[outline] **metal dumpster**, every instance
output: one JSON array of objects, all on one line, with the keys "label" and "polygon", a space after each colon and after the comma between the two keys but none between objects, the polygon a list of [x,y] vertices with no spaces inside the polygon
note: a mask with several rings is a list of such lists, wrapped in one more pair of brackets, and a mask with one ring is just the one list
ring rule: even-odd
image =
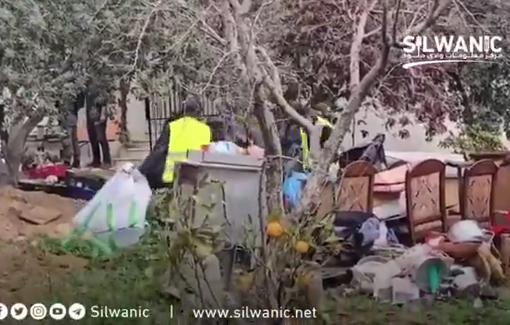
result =
[{"label": "metal dumpster", "polygon": [[[202,152],[200,151],[190,151],[186,162],[176,163],[175,170],[176,179],[174,184],[175,190],[180,192],[181,199],[187,199],[193,194],[198,202],[194,208],[194,221],[196,225],[201,225],[207,215],[209,225],[225,225],[225,239],[234,246],[243,244],[246,237],[245,226],[252,220],[250,227],[253,231],[255,243],[260,244],[261,225],[259,221],[259,215],[267,216],[267,209],[265,203],[265,182],[262,173],[264,160],[246,156]],[[198,182],[207,176],[209,180],[205,186],[199,187]]]}]

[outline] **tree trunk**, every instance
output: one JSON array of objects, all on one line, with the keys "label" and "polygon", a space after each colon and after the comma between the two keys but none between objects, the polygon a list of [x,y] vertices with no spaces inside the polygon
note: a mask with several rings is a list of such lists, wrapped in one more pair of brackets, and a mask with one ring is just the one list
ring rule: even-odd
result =
[{"label": "tree trunk", "polygon": [[0,180],[0,184],[4,184],[17,185],[20,167],[25,148],[26,141],[30,133],[44,117],[41,115],[37,115],[29,118],[25,121],[18,124],[12,127],[9,133],[9,137],[7,142],[3,142],[2,146],[2,150],[7,168],[8,175],[0,175],[0,179],[5,177],[5,180]]},{"label": "tree trunk", "polygon": [[339,120],[334,126],[331,134],[318,158],[316,167],[309,176],[307,183],[303,191],[302,197],[294,212],[294,217],[299,218],[305,218],[311,216],[315,211],[322,190],[328,179],[328,175],[329,167],[333,162],[348,131],[361,105],[378,77],[384,70],[387,65],[390,47],[386,46],[383,50],[377,62],[361,81],[351,94],[348,103]]},{"label": "tree trunk", "polygon": [[283,197],[282,192],[283,174],[282,153],[279,135],[276,125],[274,114],[267,106],[263,98],[262,91],[260,88],[255,95],[254,114],[258,122],[261,131],[265,149],[266,161],[266,166],[265,170],[266,176],[266,200],[269,213],[283,213]]},{"label": "tree trunk", "polygon": [[350,127],[355,115],[359,109],[362,100],[360,96],[355,95],[351,99],[339,122],[335,126],[330,137],[326,142],[321,154],[317,156],[317,164],[310,175],[303,191],[301,199],[293,214],[298,218],[305,218],[313,215],[317,206],[316,204],[325,185],[328,180],[328,173],[330,164],[334,161],[336,155],[340,148],[342,142]]},{"label": "tree trunk", "polygon": [[119,138],[120,144],[125,144],[129,142],[129,134],[127,126],[127,109],[128,111],[127,103],[127,99],[129,92],[130,85],[128,80],[122,79],[120,82],[120,98],[118,102],[120,109],[120,123],[119,128],[121,133]]}]

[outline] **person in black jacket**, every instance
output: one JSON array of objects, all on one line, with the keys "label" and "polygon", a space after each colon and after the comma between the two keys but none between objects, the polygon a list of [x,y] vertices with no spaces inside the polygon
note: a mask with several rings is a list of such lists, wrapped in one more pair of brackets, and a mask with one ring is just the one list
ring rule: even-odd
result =
[{"label": "person in black jacket", "polygon": [[62,114],[60,122],[64,135],[62,142],[62,158],[65,164],[74,168],[80,168],[80,161],[81,153],[79,145],[77,128],[78,122],[78,111],[84,105],[83,96],[78,96],[73,102],[66,105],[66,107],[59,107],[63,104],[57,101],[56,106],[62,110]]},{"label": "person in black jacket", "polygon": [[108,109],[106,100],[95,92],[89,90],[85,96],[87,131],[88,134],[92,152],[93,160],[89,165],[91,167],[101,167],[102,165],[107,168],[111,166],[112,161],[109,144],[106,133],[107,129]]},{"label": "person in black jacket", "polygon": [[200,109],[200,103],[194,101],[183,102],[180,112],[170,117],[165,123],[163,129],[151,151],[138,168],[141,174],[145,176],[152,190],[157,189],[168,188],[170,184],[165,184],[162,179],[162,176],[164,172],[170,137],[170,123],[183,117],[184,116],[190,116],[194,117],[198,116]]}]

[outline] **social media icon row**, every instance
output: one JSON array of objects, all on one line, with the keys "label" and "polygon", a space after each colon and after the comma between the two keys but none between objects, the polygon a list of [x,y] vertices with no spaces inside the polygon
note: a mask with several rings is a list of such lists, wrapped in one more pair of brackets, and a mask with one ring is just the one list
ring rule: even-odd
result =
[{"label": "social media icon row", "polygon": [[33,304],[29,309],[26,305],[19,303],[14,304],[10,308],[4,304],[0,304],[0,320],[6,319],[10,314],[13,319],[18,320],[24,320],[30,313],[30,317],[35,320],[41,320],[45,318],[49,315],[49,317],[55,320],[63,320],[67,315],[74,320],[79,320],[85,317],[86,313],[86,308],[82,304],[76,303],[73,304],[68,308],[62,304],[56,303],[47,308],[44,304],[39,303]]}]

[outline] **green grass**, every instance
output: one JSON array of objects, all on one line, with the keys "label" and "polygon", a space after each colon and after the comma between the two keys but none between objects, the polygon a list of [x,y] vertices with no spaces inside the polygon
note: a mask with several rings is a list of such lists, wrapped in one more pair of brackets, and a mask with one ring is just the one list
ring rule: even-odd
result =
[{"label": "green grass", "polygon": [[[76,240],[72,241],[64,248],[59,240],[44,239],[43,248],[54,254],[73,254],[90,260],[89,266],[84,270],[76,272],[64,283],[53,283],[51,294],[44,302],[62,302],[66,304],[79,302],[87,306],[107,306],[111,308],[148,308],[151,312],[151,317],[147,319],[97,319],[87,318],[79,322],[86,324],[108,325],[119,324],[172,324],[169,312],[172,302],[160,294],[155,275],[157,267],[165,264],[161,259],[161,246],[155,237],[148,237],[133,248],[124,250],[113,256],[107,257],[95,254],[91,243]],[[507,300],[485,301],[483,308],[475,309],[470,301],[453,300],[446,302],[435,302],[431,307],[414,311],[388,304],[376,302],[365,296],[332,299],[328,300],[330,324],[365,324],[370,325],[403,324],[472,325],[510,325],[510,310]],[[194,324],[190,318],[189,323]]]},{"label": "green grass", "polygon": [[473,302],[463,300],[437,301],[431,306],[425,309],[411,310],[398,306],[393,306],[390,304],[376,302],[369,298],[364,296],[356,296],[342,299],[341,302],[336,304],[335,317],[335,324],[365,324],[369,325],[406,324],[424,325],[428,324],[445,325],[465,325],[469,324],[476,325],[506,325],[510,324],[510,309],[507,301],[484,301],[484,306],[478,309],[473,307]]},{"label": "green grass", "polygon": [[85,324],[109,325],[118,324],[170,324],[170,308],[171,302],[160,294],[155,273],[155,265],[159,265],[158,254],[160,247],[155,238],[146,238],[133,248],[126,249],[111,256],[102,256],[96,252],[90,242],[79,240],[70,240],[64,248],[60,240],[45,238],[42,243],[42,248],[51,253],[57,255],[72,254],[89,260],[89,264],[85,269],[76,271],[64,281],[52,282],[49,297],[45,297],[44,302],[48,304],[59,302],[68,305],[74,302],[78,302],[88,307],[97,306],[107,306],[111,308],[145,308],[149,309],[151,316],[147,318],[134,319],[94,318],[87,317],[79,322]]}]

